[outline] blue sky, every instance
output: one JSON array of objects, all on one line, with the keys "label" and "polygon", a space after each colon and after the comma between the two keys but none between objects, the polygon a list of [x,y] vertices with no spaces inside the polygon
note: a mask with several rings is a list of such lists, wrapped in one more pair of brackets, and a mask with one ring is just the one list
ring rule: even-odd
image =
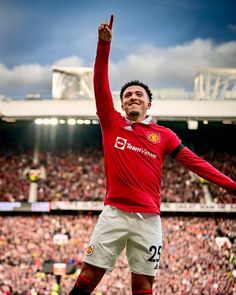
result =
[{"label": "blue sky", "polygon": [[97,28],[100,22],[109,18],[112,12],[115,16],[110,71],[110,77],[112,89],[117,90],[127,79],[140,78],[154,88],[174,87],[191,89],[193,85],[193,78],[199,68],[206,67],[236,67],[236,1],[226,0],[215,1],[205,0],[138,0],[134,1],[122,0],[72,0],[68,1],[64,0],[0,0],[0,94],[16,97],[24,96],[26,92],[37,91],[43,94],[50,93],[51,73],[51,68],[54,64],[76,66],[93,66],[97,39]]}]

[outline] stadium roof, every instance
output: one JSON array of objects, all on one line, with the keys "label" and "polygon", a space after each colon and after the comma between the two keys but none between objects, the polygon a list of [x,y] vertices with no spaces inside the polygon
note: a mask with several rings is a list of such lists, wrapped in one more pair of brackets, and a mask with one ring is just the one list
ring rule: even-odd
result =
[{"label": "stadium roof", "polygon": [[[0,117],[11,118],[18,120],[21,119],[32,119],[42,117],[70,117],[96,119],[97,118],[94,100],[42,100],[8,101],[2,100],[0,103]],[[152,107],[149,111],[149,114],[160,120],[187,120],[189,119],[202,120],[206,119],[215,121],[222,120],[229,120],[236,121],[236,100],[153,100]],[[121,111],[119,99],[115,99],[114,103],[117,110]]]}]

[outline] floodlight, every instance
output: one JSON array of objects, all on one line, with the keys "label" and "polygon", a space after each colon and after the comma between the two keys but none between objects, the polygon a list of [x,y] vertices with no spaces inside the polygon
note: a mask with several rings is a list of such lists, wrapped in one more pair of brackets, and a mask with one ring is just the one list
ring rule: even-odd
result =
[{"label": "floodlight", "polygon": [[85,119],[83,123],[86,125],[87,125],[91,124],[91,120]]},{"label": "floodlight", "polygon": [[96,125],[100,123],[99,122],[98,120],[92,120],[92,124]]},{"label": "floodlight", "polygon": [[50,124],[53,125],[57,125],[58,123],[58,119],[56,118],[51,118],[50,120]]},{"label": "floodlight", "polygon": [[35,119],[35,124],[38,125],[42,125],[43,124],[43,120],[39,118]]},{"label": "floodlight", "polygon": [[45,125],[49,125],[50,123],[50,119],[46,118],[44,119],[43,120],[43,124]]},{"label": "floodlight", "polygon": [[67,121],[68,125],[75,125],[76,124],[76,120],[74,119],[68,119]]},{"label": "floodlight", "polygon": [[83,124],[83,120],[82,119],[78,119],[77,121],[77,125],[78,124],[82,125]]},{"label": "floodlight", "polygon": [[188,125],[188,129],[191,130],[197,130],[198,128],[198,121],[194,120],[189,120],[187,121]]}]

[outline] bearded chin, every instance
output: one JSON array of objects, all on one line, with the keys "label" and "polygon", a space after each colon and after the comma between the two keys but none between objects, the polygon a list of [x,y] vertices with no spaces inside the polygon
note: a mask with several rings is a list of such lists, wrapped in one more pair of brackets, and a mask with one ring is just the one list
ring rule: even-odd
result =
[{"label": "bearded chin", "polygon": [[137,111],[133,111],[129,112],[128,116],[139,116],[140,113]]}]

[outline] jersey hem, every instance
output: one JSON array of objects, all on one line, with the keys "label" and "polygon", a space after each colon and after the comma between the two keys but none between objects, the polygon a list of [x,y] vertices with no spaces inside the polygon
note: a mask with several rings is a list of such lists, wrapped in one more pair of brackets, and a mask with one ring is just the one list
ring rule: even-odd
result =
[{"label": "jersey hem", "polygon": [[124,207],[113,203],[108,201],[106,201],[105,200],[104,205],[109,205],[114,207],[123,211],[129,212],[142,213],[155,213],[159,215],[160,215],[160,209],[158,212],[158,209],[154,207],[151,208],[153,209],[147,208],[143,208],[135,206],[127,206],[127,205]]}]

